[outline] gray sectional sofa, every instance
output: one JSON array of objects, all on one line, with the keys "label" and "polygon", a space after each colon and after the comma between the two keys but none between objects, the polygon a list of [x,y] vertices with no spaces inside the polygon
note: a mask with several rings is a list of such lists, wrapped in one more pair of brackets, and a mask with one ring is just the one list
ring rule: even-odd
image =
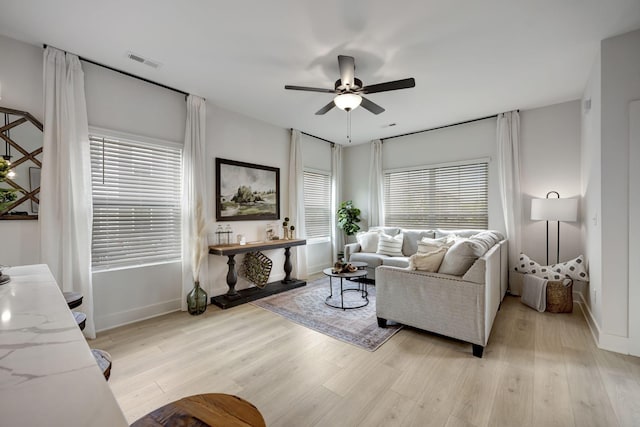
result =
[{"label": "gray sectional sofa", "polygon": [[409,269],[409,257],[416,252],[418,243],[423,237],[438,238],[451,234],[471,239],[485,230],[410,230],[387,227],[376,228],[388,235],[403,233],[402,256],[390,256],[369,252],[362,252],[359,244],[348,244],[345,248],[346,261],[362,261],[368,263],[370,277],[375,277],[376,291],[376,310],[379,326],[384,327],[389,320],[471,343],[474,356],[481,357],[488,340],[497,311],[507,289],[508,277],[508,260],[507,241],[500,233],[496,233],[495,243],[476,259],[468,269],[459,275],[447,274]]}]

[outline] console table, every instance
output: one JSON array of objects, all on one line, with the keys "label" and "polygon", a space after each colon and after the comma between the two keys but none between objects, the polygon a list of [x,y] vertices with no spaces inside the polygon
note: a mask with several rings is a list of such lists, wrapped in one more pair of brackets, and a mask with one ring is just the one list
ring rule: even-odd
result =
[{"label": "console table", "polygon": [[[306,240],[302,239],[281,239],[277,240],[260,242],[251,242],[244,245],[236,244],[230,244],[209,246],[209,254],[228,256],[228,272],[226,277],[226,281],[229,289],[226,294],[211,297],[211,303],[216,305],[224,309],[232,307],[271,295],[306,285],[306,281],[296,279],[291,277],[292,266],[290,258],[290,251],[291,247],[306,245]],[[282,247],[285,251],[285,260],[284,264],[285,278],[281,281],[277,281],[269,283],[263,288],[254,287],[241,290],[236,290],[237,276],[235,265],[235,255],[245,253],[276,249],[281,249]]]}]

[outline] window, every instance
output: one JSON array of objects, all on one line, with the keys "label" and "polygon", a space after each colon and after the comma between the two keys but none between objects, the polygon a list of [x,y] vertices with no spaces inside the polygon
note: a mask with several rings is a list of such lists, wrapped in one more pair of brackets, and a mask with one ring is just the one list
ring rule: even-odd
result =
[{"label": "window", "polygon": [[93,195],[93,226],[92,265],[94,270],[101,270],[181,260],[181,149],[171,146],[104,137],[90,136],[91,160]]},{"label": "window", "polygon": [[304,195],[305,217],[306,236],[307,240],[318,239],[329,240],[331,235],[331,225],[332,221],[331,208],[331,178],[328,172],[305,170],[303,175],[304,179]]},{"label": "window", "polygon": [[448,165],[410,170],[386,171],[384,175],[384,196],[385,226],[398,226],[410,228],[469,228],[484,229],[488,228],[488,163],[484,161],[475,163]]}]

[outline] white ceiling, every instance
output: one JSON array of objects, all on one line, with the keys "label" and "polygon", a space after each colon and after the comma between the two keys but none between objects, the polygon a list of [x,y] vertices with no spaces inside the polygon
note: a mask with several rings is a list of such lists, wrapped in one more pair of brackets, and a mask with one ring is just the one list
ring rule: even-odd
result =
[{"label": "white ceiling", "polygon": [[[110,66],[203,97],[215,105],[280,126],[294,128],[340,143],[346,143],[347,114],[335,108],[322,117],[313,113],[332,100],[330,94],[283,90],[285,84],[331,88],[338,77],[337,54],[355,56],[356,74],[366,85],[411,77],[416,78],[416,88],[368,95],[369,99],[387,109],[377,117],[360,107],[352,112],[353,144],[481,117],[517,108],[526,109],[577,99],[581,96],[602,39],[640,28],[640,0],[272,0],[215,1],[211,0],[55,0],[0,0],[0,34],[38,45],[48,44]],[[125,57],[128,50],[163,64],[155,70]]]}]

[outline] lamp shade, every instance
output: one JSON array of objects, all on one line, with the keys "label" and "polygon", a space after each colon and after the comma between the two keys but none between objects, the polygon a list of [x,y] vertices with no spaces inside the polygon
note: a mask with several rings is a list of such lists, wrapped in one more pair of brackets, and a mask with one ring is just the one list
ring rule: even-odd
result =
[{"label": "lamp shade", "polygon": [[577,199],[559,198],[548,198],[544,199],[532,199],[531,204],[531,220],[563,221],[568,222],[575,222],[577,219],[577,211],[578,203]]},{"label": "lamp shade", "polygon": [[362,97],[360,95],[351,93],[347,93],[338,95],[334,98],[334,102],[337,107],[345,111],[350,111],[354,109],[360,105],[362,101]]}]

